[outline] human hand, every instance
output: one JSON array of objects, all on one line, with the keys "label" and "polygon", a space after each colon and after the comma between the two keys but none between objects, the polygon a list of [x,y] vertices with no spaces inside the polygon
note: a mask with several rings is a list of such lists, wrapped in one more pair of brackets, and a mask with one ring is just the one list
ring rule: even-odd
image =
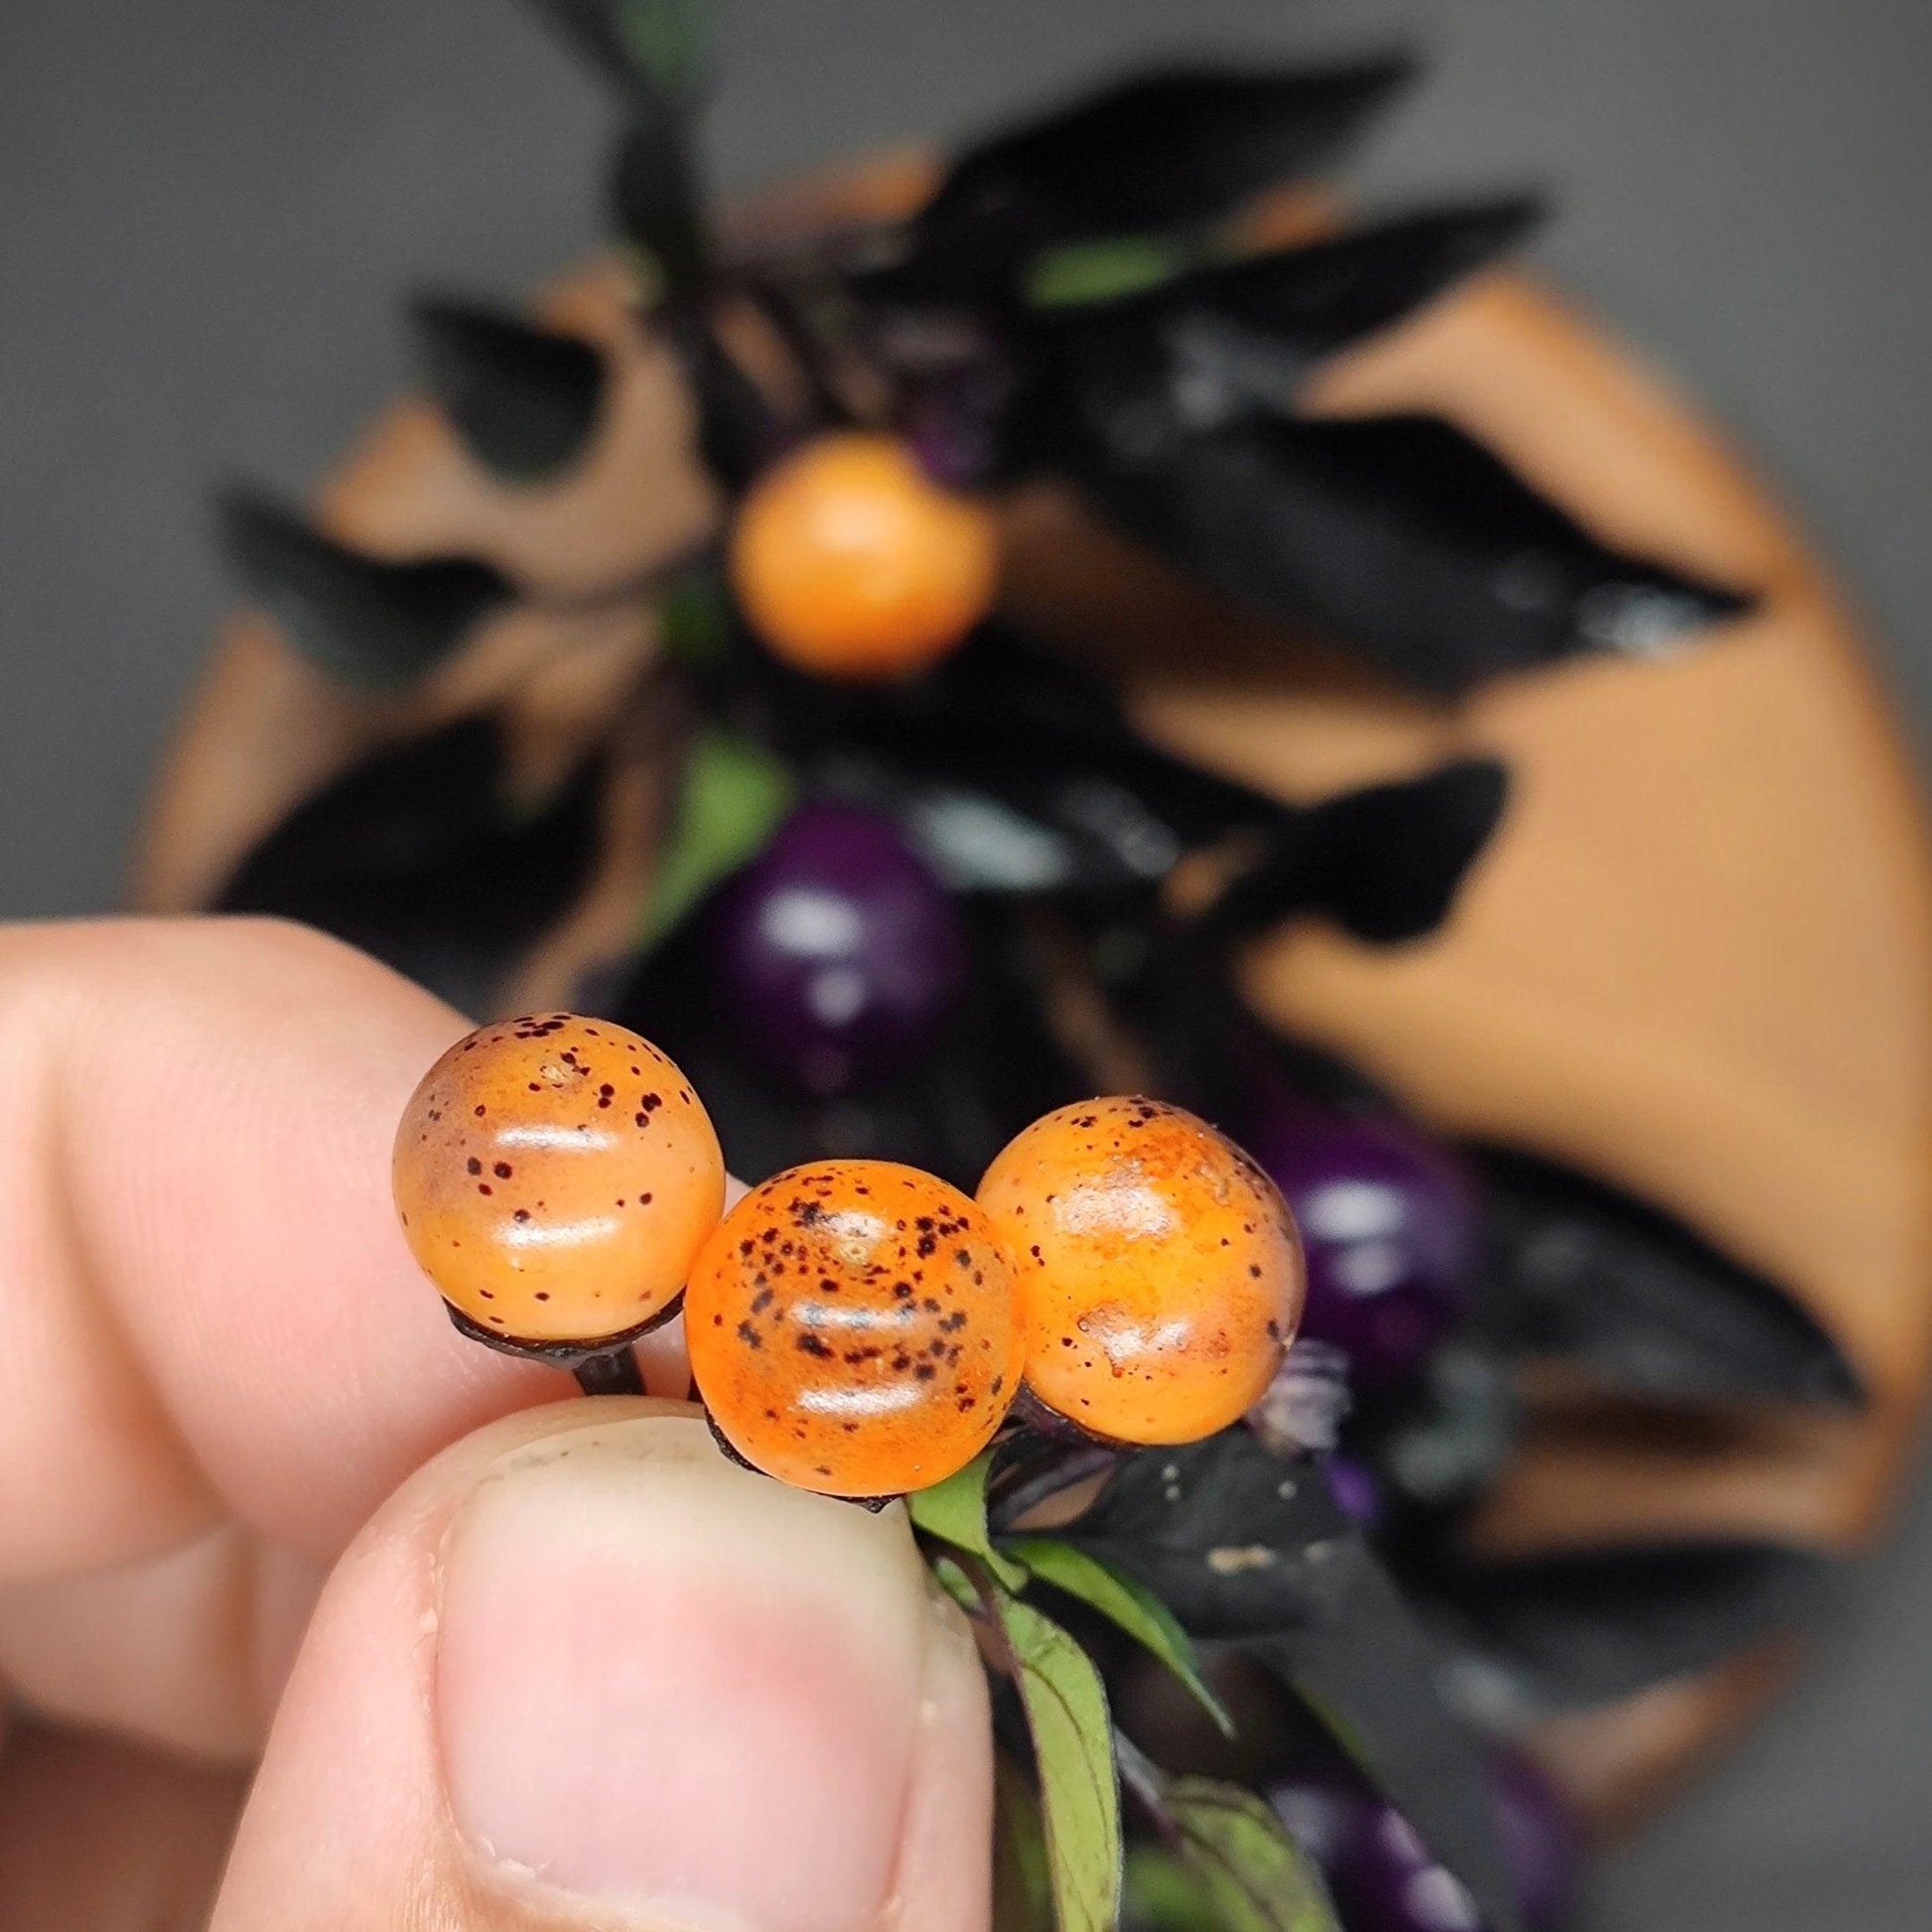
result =
[{"label": "human hand", "polygon": [[98,1932],[211,1922],[217,1932],[512,1932],[557,1925],[663,1932],[983,1932],[989,1917],[990,1746],[982,1675],[963,1622],[929,1586],[898,1508],[878,1515],[788,1489],[726,1462],[693,1411],[663,1400],[565,1401],[561,1376],[463,1343],[405,1250],[388,1201],[388,1145],[405,1096],[466,1023],[427,995],[345,948],[286,925],[205,920],[41,926],[0,930],[0,1676],[13,1705],[0,1775],[0,1923]]}]

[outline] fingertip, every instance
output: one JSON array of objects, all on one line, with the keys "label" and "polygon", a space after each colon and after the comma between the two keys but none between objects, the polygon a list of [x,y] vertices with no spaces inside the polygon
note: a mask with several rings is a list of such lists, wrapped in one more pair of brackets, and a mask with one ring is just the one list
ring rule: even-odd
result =
[{"label": "fingertip", "polygon": [[901,1510],[871,1513],[771,1483],[725,1460],[696,1412],[682,1405],[606,1399],[517,1416],[469,1439],[414,1477],[353,1545],[325,1595],[273,1736],[218,1922],[272,1932],[294,1871],[328,1874],[303,1902],[345,1927],[393,1923],[405,1885],[413,1912],[465,1923],[580,1922],[664,1932],[840,1932],[879,1922],[984,1932],[991,1779],[985,1697],[971,1643],[950,1607],[936,1603]]}]

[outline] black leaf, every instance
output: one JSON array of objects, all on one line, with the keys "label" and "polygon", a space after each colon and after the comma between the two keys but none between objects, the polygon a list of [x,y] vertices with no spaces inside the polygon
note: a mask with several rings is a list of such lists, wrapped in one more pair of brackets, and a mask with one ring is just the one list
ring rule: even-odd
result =
[{"label": "black leaf", "polygon": [[324,671],[360,690],[383,693],[408,687],[459,647],[477,623],[515,595],[508,581],[488,565],[464,557],[399,563],[366,557],[314,530],[295,512],[251,489],[228,492],[219,505],[226,553],[249,593],[276,619],[294,646]]},{"label": "black leaf", "polygon": [[489,470],[514,481],[540,480],[568,467],[581,456],[597,423],[605,390],[605,360],[589,343],[464,303],[432,299],[418,303],[413,312],[418,357],[426,382],[473,455]]},{"label": "black leaf", "polygon": [[664,289],[677,298],[694,299],[702,293],[709,275],[710,251],[688,137],[681,118],[667,114],[635,121],[621,140],[613,167],[610,190],[612,209],[621,232],[647,256],[660,275]]},{"label": "black leaf", "polygon": [[682,362],[697,405],[699,453],[714,480],[729,493],[740,494],[780,450],[780,427],[763,395],[717,337],[706,316],[694,303],[673,299],[657,318]]},{"label": "black leaf", "polygon": [[246,858],[219,897],[219,910],[276,914],[317,926],[372,954],[467,1012],[486,1011],[502,977],[579,897],[597,860],[602,759],[592,758],[536,813],[519,813],[505,797],[501,737],[493,720],[474,718],[381,752],[345,773],[299,807]]},{"label": "black leaf", "polygon": [[1197,269],[1126,296],[1053,314],[1045,326],[1069,329],[1195,315],[1231,324],[1262,339],[1255,349],[1269,348],[1302,361],[1315,358],[1398,321],[1521,241],[1542,216],[1542,204],[1534,197],[1510,197],[1410,213],[1348,230],[1327,240]]},{"label": "black leaf", "polygon": [[1324,69],[1173,69],[1130,77],[978,144],[958,156],[915,223],[911,254],[896,273],[900,294],[986,293],[1013,279],[1027,257],[1058,240],[1201,223],[1225,213],[1264,189],[1323,164],[1416,70],[1408,56],[1390,55]]},{"label": "black leaf", "polygon": [[1606,1386],[1662,1401],[1766,1398],[1859,1406],[1865,1397],[1859,1376],[1832,1337],[1772,1281],[1722,1254],[1679,1222],[1601,1182],[1521,1155],[1492,1155],[1485,1160],[1489,1221],[1486,1278],[1481,1314],[1486,1329],[1514,1353],[1571,1359]]},{"label": "black leaf", "polygon": [[1186,847],[1292,818],[1294,809],[1160,751],[1138,735],[1103,679],[998,626],[988,625],[927,676],[890,687],[836,687],[788,673],[759,651],[746,652],[728,668],[720,698],[756,712],[754,727],[807,770],[817,763],[848,774],[859,765],[957,885],[1020,893],[1058,891],[1104,895],[1147,890]]},{"label": "black leaf", "polygon": [[1475,1899],[1487,1932],[1513,1932],[1519,1921],[1515,1890],[1489,1795],[1482,1749],[1445,1704],[1441,1692],[1445,1661],[1387,1575],[1362,1544],[1354,1543],[1344,1559],[1348,1573],[1331,1616],[1316,1623],[1243,1643],[1239,1648],[1298,1694],[1341,1747]]},{"label": "black leaf", "polygon": [[1413,1382],[1394,1390],[1365,1394],[1349,1428],[1356,1447],[1369,1447],[1375,1465],[1395,1492],[1425,1511],[1440,1512],[1474,1499],[1498,1477],[1518,1443],[1521,1405],[1504,1361],[1468,1339],[1452,1339],[1436,1347]]},{"label": "black leaf", "polygon": [[1210,383],[1205,420],[1192,417],[1196,396],[1159,343],[1114,341],[1063,385],[1077,409],[1048,458],[1069,471],[1103,515],[1230,596],[1281,621],[1315,626],[1409,684],[1451,697],[1487,678],[1597,649],[1657,655],[1692,629],[1742,614],[1749,599],[1605,547],[1456,427],[1428,416],[1294,420],[1271,414],[1228,414]]},{"label": "black leaf", "polygon": [[1440,1700],[1441,1659],[1355,1528],[1341,1516],[1312,1462],[1279,1460],[1245,1429],[1237,1428],[1186,1449],[1145,1450],[1126,1457],[1089,1512],[1058,1535],[1132,1574],[1160,1596],[1194,1637],[1231,1643],[1280,1677],[1303,1698],[1449,1868],[1469,1888],[1498,1932],[1514,1925],[1516,1914],[1474,1744]]},{"label": "black leaf", "polygon": [[1185,851],[1233,837],[1250,837],[1260,850],[1203,928],[1217,938],[1239,937],[1300,911],[1319,909],[1371,943],[1396,943],[1435,929],[1498,820],[1506,794],[1506,773],[1491,759],[1456,760],[1417,779],[1366,788],[1307,807],[1289,805],[1168,754],[1141,737],[1102,678],[998,626],[988,625],[926,677],[879,690],[832,690],[755,657],[734,667],[732,696],[756,695],[759,730],[774,735],[801,767],[819,759],[849,778],[856,760],[881,796],[955,885],[990,892],[1057,895],[1111,901],[1151,891]]},{"label": "black leaf", "polygon": [[656,101],[688,93],[695,84],[699,63],[697,0],[530,0],[533,7],[607,81],[628,94]]},{"label": "black leaf", "polygon": [[576,51],[611,81],[626,88],[635,82],[638,71],[634,52],[621,30],[619,0],[530,0],[530,4]]},{"label": "black leaf", "polygon": [[1194,1445],[1126,1455],[1095,1504],[1069,1529],[1055,1533],[1134,1575],[1166,1602],[1189,1633],[1202,1640],[1251,1637],[1318,1622],[1333,1614],[1350,1584],[1345,1554],[1353,1536],[1314,1464],[1275,1457],[1247,1429],[1235,1427]]},{"label": "black leaf", "polygon": [[1703,1540],[1620,1547],[1511,1561],[1468,1562],[1434,1582],[1459,1639],[1473,1654],[1500,1668],[1536,1701],[1550,1708],[1585,1707],[1614,1701],[1661,1682],[1699,1672],[1767,1637],[1793,1631],[1817,1613],[1837,1567],[1827,1555],[1766,1542]]},{"label": "black leaf", "polygon": [[1507,772],[1495,759],[1473,759],[1449,762],[1420,777],[1361,788],[1309,807],[1274,835],[1267,858],[1236,881],[1209,915],[1214,929],[1236,935],[1260,931],[1310,907],[1324,910],[1358,937],[1387,945],[1412,940],[1435,930],[1447,917],[1460,886],[1500,820],[1507,795]]}]

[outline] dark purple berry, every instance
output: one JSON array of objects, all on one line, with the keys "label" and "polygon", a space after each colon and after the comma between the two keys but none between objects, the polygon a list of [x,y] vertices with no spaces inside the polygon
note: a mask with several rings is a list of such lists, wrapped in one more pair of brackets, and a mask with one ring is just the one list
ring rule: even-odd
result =
[{"label": "dark purple berry", "polygon": [[1381,1483],[1369,1464],[1343,1451],[1325,1457],[1323,1471],[1331,1497],[1341,1512],[1365,1530],[1373,1530],[1379,1522],[1385,1506]]},{"label": "dark purple berry", "polygon": [[1331,1886],[1348,1932],[1480,1932],[1482,1919],[1470,1893],[1452,1873],[1436,1862],[1419,1836],[1401,1815],[1385,1804],[1375,1804],[1361,1817],[1330,1871]]},{"label": "dark purple berry", "polygon": [[[1270,1786],[1267,1796],[1290,1833],[1322,1868],[1346,1932],[1479,1932],[1481,1917],[1467,1889],[1433,1855],[1410,1826],[1337,1751],[1317,1745],[1299,1757],[1296,1773]],[[1526,1932],[1559,1932],[1572,1905],[1579,1849],[1578,1833],[1559,1794],[1537,1768],[1514,1750],[1493,1750],[1486,1771],[1511,1881]]]},{"label": "dark purple berry", "polygon": [[941,882],[885,817],[857,806],[819,801],[795,811],[763,854],[727,887],[713,914],[710,939],[720,998],[744,1045],[757,1060],[808,1091],[829,1096],[887,1076],[915,1061],[936,1042],[956,1004],[965,980],[966,944],[959,912]]},{"label": "dark purple berry", "polygon": [[1281,1188],[1297,1220],[1306,1255],[1310,1291],[1301,1333],[1346,1350],[1351,1382],[1365,1391],[1405,1382],[1467,1309],[1478,1235],[1475,1197],[1468,1177],[1454,1157],[1403,1123],[1285,1103],[1270,1107],[1251,1128],[1247,1145]]},{"label": "dark purple berry", "polygon": [[1519,1752],[1501,1748],[1491,1755],[1489,1777],[1500,1835],[1526,1932],[1554,1932],[1568,1920],[1574,1904],[1582,1836],[1566,1800],[1539,1766]]}]

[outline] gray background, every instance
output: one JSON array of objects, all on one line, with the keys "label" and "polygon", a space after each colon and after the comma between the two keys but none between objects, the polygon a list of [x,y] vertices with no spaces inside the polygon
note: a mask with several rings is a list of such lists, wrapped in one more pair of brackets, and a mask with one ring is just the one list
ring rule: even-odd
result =
[{"label": "gray background", "polygon": [[[394,296],[426,282],[510,293],[591,242],[606,103],[509,0],[0,0],[0,916],[108,907],[147,772],[224,596],[203,509],[209,479],[241,472],[299,486],[403,374]],[[719,179],[742,186],[878,139],[946,133],[1130,55],[1168,46],[1345,50],[1400,25],[1434,51],[1433,79],[1390,123],[1361,174],[1381,194],[1532,179],[1556,188],[1565,213],[1536,253],[1726,420],[1806,517],[1873,621],[1923,746],[1932,709],[1931,566],[1924,533],[1932,486],[1932,145],[1924,124],[1932,26],[1927,0],[725,0],[724,83],[711,129]],[[1650,1932],[1891,1932],[1932,1923],[1932,1498],[1922,1499],[1892,1552],[1863,1577],[1816,1674],[1739,1757],[1596,1875],[1589,1924]]]}]

